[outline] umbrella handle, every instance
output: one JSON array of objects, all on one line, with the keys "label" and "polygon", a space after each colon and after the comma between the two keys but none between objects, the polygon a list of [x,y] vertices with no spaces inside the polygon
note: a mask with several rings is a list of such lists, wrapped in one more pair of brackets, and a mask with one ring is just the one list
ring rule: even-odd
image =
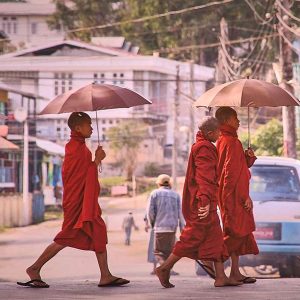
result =
[{"label": "umbrella handle", "polygon": [[[99,133],[98,120],[97,109],[96,111],[96,120],[97,134],[98,142],[98,146],[100,146],[100,140]],[[100,173],[102,173],[102,163],[101,161],[98,167],[99,174]]]},{"label": "umbrella handle", "polygon": [[248,105],[248,148],[251,148],[251,144],[250,133],[250,108]]}]

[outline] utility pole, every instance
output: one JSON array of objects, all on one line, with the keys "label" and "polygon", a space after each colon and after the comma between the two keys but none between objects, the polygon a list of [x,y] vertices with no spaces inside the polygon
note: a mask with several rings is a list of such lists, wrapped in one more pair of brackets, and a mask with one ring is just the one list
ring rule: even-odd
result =
[{"label": "utility pole", "polygon": [[[296,130],[295,111],[295,107],[291,106],[291,107],[282,107],[283,130],[283,134],[284,144],[283,142],[284,150],[284,156],[293,158],[297,158],[296,143]],[[291,93],[293,93],[293,87],[288,83],[293,77],[292,52],[290,45],[281,37],[279,37],[280,41],[280,67],[282,74],[282,80],[279,85]],[[291,33],[278,21],[278,25],[282,33],[289,39]],[[282,5],[290,12],[290,5],[289,0],[281,0]],[[284,11],[278,7],[279,13],[284,20]]]},{"label": "utility pole", "polygon": [[177,156],[178,141],[177,137],[179,128],[178,123],[178,110],[179,106],[180,88],[180,76],[179,78],[180,70],[179,65],[177,65],[176,70],[176,87],[174,100],[173,105],[173,136],[172,157],[172,173],[173,187],[176,191],[177,185],[177,163],[178,165]]},{"label": "utility pole", "polygon": [[[216,86],[227,81],[225,80],[230,80],[226,74],[225,71],[225,69],[223,61],[225,59],[224,55],[222,51],[222,47],[220,46],[219,45],[218,52],[218,59],[215,72],[215,76]],[[226,18],[222,18],[220,22],[220,37],[224,42],[228,41],[228,25],[225,19]]]},{"label": "utility pole", "polygon": [[[189,149],[193,143],[194,139],[195,129],[195,123],[194,112],[194,108],[192,104],[191,104],[189,108],[190,115],[190,119],[189,138]],[[195,98],[195,91],[194,72],[194,63],[193,59],[190,63],[190,98],[193,99]]]}]

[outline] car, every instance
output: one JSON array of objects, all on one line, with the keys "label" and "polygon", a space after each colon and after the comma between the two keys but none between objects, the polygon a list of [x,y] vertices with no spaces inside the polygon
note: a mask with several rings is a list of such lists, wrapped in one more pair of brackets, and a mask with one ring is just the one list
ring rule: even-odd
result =
[{"label": "car", "polygon": [[[260,252],[258,255],[250,255],[242,257],[241,262],[243,265],[258,266],[273,266],[269,271],[271,274],[273,269],[278,269],[281,277],[300,277],[300,161],[295,159],[279,157],[259,157],[251,168],[250,195],[253,201],[253,209],[256,226],[256,230],[254,233]],[[269,269],[260,267],[256,270],[262,274]]]}]

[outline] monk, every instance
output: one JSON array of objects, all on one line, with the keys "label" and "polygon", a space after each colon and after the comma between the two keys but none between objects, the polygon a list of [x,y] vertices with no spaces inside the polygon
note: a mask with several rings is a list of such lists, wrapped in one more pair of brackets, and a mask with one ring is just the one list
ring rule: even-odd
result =
[{"label": "monk", "polygon": [[71,114],[68,120],[68,125],[71,130],[71,138],[65,148],[65,157],[62,169],[62,176],[64,189],[63,198],[63,206],[64,218],[62,229],[54,239],[54,242],[48,246],[34,264],[27,268],[26,271],[31,280],[25,283],[18,282],[19,285],[36,288],[47,288],[50,286],[42,280],[40,274],[42,266],[59,252],[66,247],[71,247],[84,250],[89,250],[95,252],[98,262],[101,274],[99,287],[118,286],[129,283],[128,280],[116,277],[112,275],[108,267],[106,246],[107,242],[107,232],[105,224],[101,216],[101,209],[98,203],[98,198],[100,190],[100,186],[98,180],[98,166],[106,155],[101,146],[96,149],[94,162],[92,159],[92,155],[85,143],[85,139],[90,137],[93,130],[91,126],[91,119],[88,114],[81,112],[77,112]]},{"label": "monk", "polygon": [[193,144],[190,155],[187,170],[183,193],[183,200],[182,207],[183,215],[186,221],[186,225],[181,233],[180,240],[176,243],[172,253],[164,263],[156,269],[156,273],[162,285],[166,288],[171,288],[175,286],[169,282],[170,275],[170,271],[176,262],[183,257],[187,257],[193,259],[201,259],[214,262],[216,272],[216,276],[214,284],[217,287],[232,285],[237,285],[241,284],[233,279],[228,279],[224,272],[223,262],[228,258],[228,254],[224,245],[223,236],[219,218],[217,214],[217,167],[218,159],[216,147],[212,144],[219,138],[219,123],[214,117],[206,117],[200,124],[196,139],[196,143]]},{"label": "monk", "polygon": [[239,121],[236,111],[229,107],[221,107],[216,112],[216,117],[221,125],[220,127],[221,135],[217,143],[217,148],[219,157],[218,168],[218,173],[220,177],[219,184],[218,200],[222,218],[224,235],[224,240],[231,258],[231,269],[230,278],[245,283],[252,283],[256,282],[256,278],[247,277],[240,273],[239,268],[239,256],[249,254],[258,254],[259,251],[255,240],[253,234],[255,230],[255,225],[253,213],[253,203],[249,195],[249,188],[250,174],[249,169],[254,163],[256,158],[251,148],[244,151],[241,143],[238,138],[237,131],[239,127]]}]

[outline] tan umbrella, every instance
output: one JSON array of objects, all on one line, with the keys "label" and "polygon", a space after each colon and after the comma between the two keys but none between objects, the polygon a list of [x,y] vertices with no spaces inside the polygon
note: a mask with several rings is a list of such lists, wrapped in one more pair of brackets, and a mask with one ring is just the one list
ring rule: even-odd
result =
[{"label": "tan umbrella", "polygon": [[97,110],[103,110],[119,108],[127,108],[140,105],[151,104],[152,102],[135,92],[129,89],[113,85],[92,83],[80,88],[70,90],[56,97],[42,110],[40,114],[56,114],[72,112],[89,111],[95,111],[96,115],[98,138],[98,143],[100,143],[99,134]]},{"label": "tan umbrella", "polygon": [[300,104],[299,100],[290,93],[282,88],[274,84],[259,80],[253,79],[242,79],[218,85],[207,91],[196,100],[194,104],[195,107],[219,107],[223,106],[238,107],[248,107],[248,133],[249,147],[250,145],[250,135],[249,112],[250,107],[261,107],[268,106],[272,107],[285,106],[299,106]]}]

